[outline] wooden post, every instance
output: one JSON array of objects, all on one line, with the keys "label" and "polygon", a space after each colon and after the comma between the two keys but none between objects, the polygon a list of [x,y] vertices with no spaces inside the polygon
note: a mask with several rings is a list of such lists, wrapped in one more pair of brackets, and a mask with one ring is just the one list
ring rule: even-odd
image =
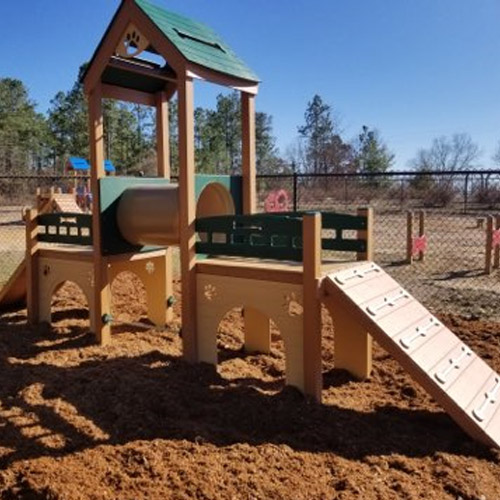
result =
[{"label": "wooden post", "polygon": [[182,330],[183,352],[186,361],[194,362],[198,361],[196,311],[197,304],[196,281],[195,223],[196,210],[195,201],[195,169],[194,146],[194,105],[193,82],[191,78],[186,77],[179,80],[178,87],[179,158],[179,200],[180,240],[179,245],[180,251],[182,294]]},{"label": "wooden post", "polygon": [[[493,268],[497,269],[500,268],[500,245],[496,245],[494,249],[494,257]],[[495,216],[495,228],[497,231],[500,230],[500,215]]]},{"label": "wooden post", "polygon": [[27,309],[28,323],[32,325],[38,324],[39,320],[39,301],[38,278],[38,226],[37,222],[38,210],[34,209],[29,209],[26,214],[26,272],[27,294]]},{"label": "wooden post", "polygon": [[[171,170],[170,161],[169,126],[169,106],[167,97],[165,92],[161,91],[156,94],[156,126],[157,148],[157,173],[159,177],[170,179]],[[169,246],[166,250],[165,261],[165,266],[166,300],[173,295],[173,269],[172,250]],[[165,306],[166,309],[165,318],[166,323],[172,322],[173,316],[173,308],[166,303]]]},{"label": "wooden post", "polygon": [[407,227],[406,250],[406,260],[408,264],[412,264],[413,260],[413,229],[414,215],[412,211],[407,211]]},{"label": "wooden post", "polygon": [[96,332],[97,339],[101,345],[108,344],[111,340],[111,330],[110,323],[103,321],[104,315],[110,315],[110,285],[108,279],[107,264],[101,253],[100,206],[99,179],[105,176],[104,165],[104,138],[101,85],[99,82],[90,93],[88,98],[89,110],[89,133],[91,166],[92,212],[93,252],[94,274],[94,306],[90,312]]},{"label": "wooden post", "polygon": [[[425,232],[425,212],[421,209],[419,212],[419,237],[420,237],[424,236]],[[424,261],[424,251],[420,249],[418,259],[420,261]]]},{"label": "wooden post", "polygon": [[492,256],[493,242],[493,238],[494,220],[492,215],[488,215],[486,221],[487,219],[486,232],[486,237],[485,260],[485,273],[489,275],[492,271]]},{"label": "wooden post", "polygon": [[255,308],[249,307],[245,307],[243,312],[244,320],[244,327],[245,351],[247,352],[270,353],[271,340],[270,327],[270,319]]},{"label": "wooden post", "polygon": [[321,213],[305,214],[303,218],[303,335],[304,392],[321,402],[322,380],[321,355],[321,304],[319,298],[319,280],[321,276]]},{"label": "wooden post", "polygon": [[357,209],[357,215],[360,216],[366,217],[367,221],[367,226],[366,230],[359,230],[357,233],[357,239],[366,240],[366,251],[357,253],[357,261],[368,260],[372,261],[374,257],[374,249],[373,226],[374,219],[373,212],[373,207],[362,207]]},{"label": "wooden post", "polygon": [[256,161],[255,138],[255,96],[244,92],[241,93],[242,137],[242,163],[243,185],[243,214],[253,214],[256,210]]}]

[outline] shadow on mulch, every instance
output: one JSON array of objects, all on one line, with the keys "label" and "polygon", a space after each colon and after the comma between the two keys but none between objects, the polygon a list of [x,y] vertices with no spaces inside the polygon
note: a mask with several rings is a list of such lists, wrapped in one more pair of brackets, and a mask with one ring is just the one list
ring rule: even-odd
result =
[{"label": "shadow on mulch", "polygon": [[[94,338],[81,328],[70,328],[68,333],[57,334],[57,345],[46,346],[40,343],[40,332],[21,323],[8,322],[0,317],[0,410],[4,413],[14,407],[27,414],[34,414],[42,427],[50,433],[64,437],[64,446],[59,449],[48,448],[39,438],[29,438],[15,420],[0,416],[0,447],[13,450],[0,460],[0,466],[5,467],[16,461],[45,456],[62,456],[102,444],[116,445],[138,440],[187,440],[193,442],[208,442],[220,447],[243,442],[254,446],[265,443],[284,444],[295,450],[315,452],[330,452],[355,460],[371,455],[402,454],[411,457],[432,455],[438,451],[459,454],[489,457],[490,451],[471,440],[443,413],[382,406],[371,412],[360,412],[333,405],[320,405],[304,397],[293,388],[286,388],[274,395],[264,394],[260,390],[276,387],[279,382],[270,383],[256,378],[229,380],[222,378],[213,367],[205,364],[189,365],[179,358],[157,351],[139,356],[88,360],[76,366],[56,366],[42,363],[29,365],[26,361],[40,353],[89,346]],[[60,398],[71,405],[83,416],[110,437],[100,441],[79,429],[77,425],[54,411],[53,405],[43,404]],[[40,403],[29,404],[22,395],[23,390],[36,383],[42,386]],[[349,381],[345,372],[333,370],[327,374],[326,385],[333,388]]]}]

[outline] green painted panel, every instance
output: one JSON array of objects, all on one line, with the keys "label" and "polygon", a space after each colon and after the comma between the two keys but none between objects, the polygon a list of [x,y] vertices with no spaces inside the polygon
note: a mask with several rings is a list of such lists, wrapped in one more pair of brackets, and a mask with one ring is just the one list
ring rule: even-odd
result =
[{"label": "green painted panel", "polygon": [[141,9],[187,60],[213,70],[257,83],[259,80],[257,76],[231,49],[211,28],[181,15],[166,10],[153,4],[146,0],[135,0],[136,5]]},{"label": "green painted panel", "polygon": [[90,214],[74,213],[63,212],[65,213],[52,213],[39,215],[37,218],[37,223],[39,227],[39,233],[37,238],[39,242],[58,243],[91,246],[93,242],[92,235],[92,218]]},{"label": "green painted panel", "polygon": [[[289,212],[291,213],[263,214],[210,217],[196,220],[196,231],[204,236],[204,241],[197,243],[196,251],[213,255],[222,255],[293,260],[302,261],[302,226],[304,212]],[[322,249],[351,252],[365,252],[367,245],[365,240],[344,238],[343,231],[348,230],[361,230],[367,227],[367,217],[330,213],[321,213],[323,229],[335,229],[335,236],[331,238],[322,238]]]}]

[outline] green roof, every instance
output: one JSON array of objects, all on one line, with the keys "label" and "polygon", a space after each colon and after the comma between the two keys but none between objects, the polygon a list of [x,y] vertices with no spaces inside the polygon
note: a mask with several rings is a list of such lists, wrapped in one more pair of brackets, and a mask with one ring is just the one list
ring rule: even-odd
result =
[{"label": "green roof", "polygon": [[146,0],[134,0],[137,5],[188,61],[222,73],[254,82],[260,81],[255,73],[248,67],[212,29],[200,23],[175,13],[166,10],[153,4]]}]

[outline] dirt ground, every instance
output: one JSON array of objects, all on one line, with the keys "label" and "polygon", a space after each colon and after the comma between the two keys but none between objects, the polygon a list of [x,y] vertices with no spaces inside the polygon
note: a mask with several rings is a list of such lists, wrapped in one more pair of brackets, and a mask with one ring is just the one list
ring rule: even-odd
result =
[{"label": "dirt ground", "polygon": [[[177,307],[175,322],[165,331],[116,324],[111,346],[97,347],[87,330],[87,313],[82,295],[76,287],[68,283],[54,300],[54,327],[50,330],[26,328],[26,311],[14,312],[0,316],[0,499],[22,499],[326,499],[500,499],[500,454],[470,440],[384,351],[376,346],[374,375],[369,381],[357,382],[333,366],[333,332],[327,321],[324,333],[324,405],[306,399],[294,389],[283,387],[284,360],[278,332],[274,330],[272,355],[246,355],[242,350],[241,313],[233,310],[222,322],[219,337],[220,365],[218,372],[206,365],[191,366],[182,361]],[[441,318],[499,372],[500,368],[500,325],[447,315]],[[145,321],[144,293],[140,285],[123,274],[114,285],[114,316],[123,321]]]}]

